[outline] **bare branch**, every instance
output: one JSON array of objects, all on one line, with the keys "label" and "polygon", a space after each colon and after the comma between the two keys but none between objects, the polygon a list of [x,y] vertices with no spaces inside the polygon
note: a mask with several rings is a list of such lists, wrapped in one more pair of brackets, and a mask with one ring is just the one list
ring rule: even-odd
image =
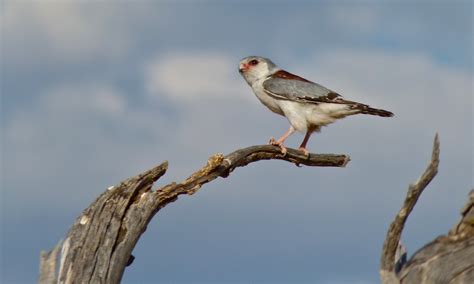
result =
[{"label": "bare branch", "polygon": [[438,170],[440,148],[438,134],[436,134],[434,140],[431,160],[427,168],[417,181],[409,185],[408,192],[402,207],[391,224],[384,243],[381,260],[381,275],[383,283],[395,283],[388,279],[394,279],[395,257],[396,252],[406,220],[414,207],[418,199],[426,187],[436,175]]},{"label": "bare branch", "polygon": [[345,155],[334,155],[312,154],[307,157],[298,150],[287,148],[287,155],[282,155],[279,147],[268,145],[250,147],[238,150],[226,156],[220,154],[216,154],[208,159],[207,165],[197,171],[184,181],[178,184],[174,183],[165,186],[156,191],[160,199],[161,207],[167,204],[167,199],[173,199],[181,194],[192,194],[198,190],[202,185],[213,180],[218,177],[227,177],[235,168],[245,166],[253,162],[261,160],[278,159],[287,161],[293,163],[298,166],[302,164],[308,166],[331,167],[344,167],[351,159]]},{"label": "bare branch", "polygon": [[[219,177],[226,177],[236,168],[261,160],[278,159],[283,160],[299,165],[330,167],[343,167],[349,162],[350,158],[344,155],[323,155],[311,154],[308,158],[296,149],[288,149],[287,155],[282,155],[279,147],[268,145],[261,145],[238,150],[228,155],[216,154],[209,158],[207,165],[197,171],[185,180],[179,183],[172,183],[161,187],[152,192],[153,183],[165,174],[168,166],[166,162],[137,176],[128,179],[115,186],[109,188],[96,199],[76,220],[62,245],[60,260],[60,269],[56,275],[60,283],[120,283],[125,267],[130,264],[133,259],[131,252],[152,218],[159,210],[175,200],[182,194],[193,194],[205,184]],[[49,268],[57,266],[53,259],[49,257],[42,262],[42,272],[49,273],[44,277],[41,273],[40,279],[54,279],[49,272]],[[46,280],[41,283],[54,283]]]}]

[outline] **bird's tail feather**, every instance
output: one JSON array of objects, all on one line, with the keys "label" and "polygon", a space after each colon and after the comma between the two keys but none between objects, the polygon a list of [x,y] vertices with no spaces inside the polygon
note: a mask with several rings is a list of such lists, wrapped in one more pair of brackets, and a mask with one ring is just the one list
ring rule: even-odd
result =
[{"label": "bird's tail feather", "polygon": [[391,112],[386,110],[373,108],[369,107],[361,111],[362,114],[377,115],[377,116],[386,117],[391,117],[395,115]]},{"label": "bird's tail feather", "polygon": [[364,114],[373,115],[384,117],[391,117],[395,115],[391,112],[386,110],[373,108],[367,105],[361,104],[357,104],[352,106],[353,109],[356,109],[360,111],[360,113]]}]

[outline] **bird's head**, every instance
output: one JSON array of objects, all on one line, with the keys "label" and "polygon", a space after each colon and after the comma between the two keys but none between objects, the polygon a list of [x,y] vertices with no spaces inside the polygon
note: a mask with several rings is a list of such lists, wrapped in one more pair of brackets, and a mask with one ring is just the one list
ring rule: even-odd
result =
[{"label": "bird's head", "polygon": [[258,80],[266,77],[272,74],[280,69],[270,60],[266,58],[257,56],[251,56],[244,58],[240,61],[239,66],[239,71],[249,85],[251,85]]}]

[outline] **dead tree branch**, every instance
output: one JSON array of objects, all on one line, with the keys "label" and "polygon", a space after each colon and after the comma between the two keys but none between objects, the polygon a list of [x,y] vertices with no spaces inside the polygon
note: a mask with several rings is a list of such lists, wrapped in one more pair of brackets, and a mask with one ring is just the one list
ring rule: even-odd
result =
[{"label": "dead tree branch", "polygon": [[382,283],[389,284],[417,283],[421,284],[442,283],[474,283],[474,192],[471,192],[469,201],[461,212],[462,217],[459,223],[454,226],[447,236],[440,236],[415,253],[408,262],[402,264],[398,272],[395,268],[397,247],[401,244],[400,239],[407,219],[423,191],[437,173],[439,162],[439,140],[436,134],[433,146],[431,161],[424,173],[417,181],[409,186],[407,196],[401,209],[390,226],[384,243],[381,260],[381,268],[380,272]]},{"label": "dead tree branch", "polygon": [[391,224],[389,229],[383,246],[381,262],[381,275],[383,279],[385,274],[394,272],[395,268],[395,256],[398,245],[400,241],[402,232],[406,221],[423,191],[426,187],[436,175],[438,170],[440,148],[438,135],[437,133],[434,140],[431,160],[427,168],[417,181],[409,185],[408,192],[402,207]]},{"label": "dead tree branch", "polygon": [[[245,166],[250,163],[262,160],[278,159],[283,160],[299,165],[327,167],[344,167],[351,159],[346,155],[333,155],[311,154],[308,158],[295,149],[288,149],[287,155],[281,155],[280,148],[270,145],[261,145],[238,150],[226,156],[219,154],[210,157],[205,166],[180,183],[173,183],[160,187],[155,191],[151,190],[154,182],[164,175],[168,166],[166,162],[137,176],[128,179],[110,188],[104,192],[76,219],[65,240],[52,251],[48,253],[42,252],[40,272],[40,283],[62,283],[120,283],[125,267],[133,261],[132,251],[140,237],[153,217],[159,210],[175,200],[182,194],[192,194],[199,190],[201,186],[219,177],[227,177],[235,168]],[[60,260],[59,270],[55,270],[57,256]]]}]

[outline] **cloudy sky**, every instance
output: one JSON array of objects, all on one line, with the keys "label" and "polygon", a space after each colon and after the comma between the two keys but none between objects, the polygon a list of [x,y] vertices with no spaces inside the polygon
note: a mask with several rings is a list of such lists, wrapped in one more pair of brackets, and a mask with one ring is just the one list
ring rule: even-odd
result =
[{"label": "cloudy sky", "polygon": [[[388,225],[401,205],[409,182],[414,181],[427,165],[435,132],[439,132],[441,141],[441,162],[439,174],[420,199],[405,229],[403,240],[411,254],[439,234],[446,233],[457,218],[473,182],[473,5],[471,1],[260,1],[168,1],[2,1],[1,7],[1,208],[1,283],[33,283],[37,278],[39,251],[53,247],[66,233],[75,218],[106,188],[166,160],[171,161],[168,173],[158,184],[180,180],[205,163],[207,157],[216,152],[228,153],[239,148],[264,143],[272,136],[280,136],[288,127],[287,121],[263,108],[237,72],[238,60],[248,55],[265,55],[282,67],[336,90],[347,98],[393,111],[397,116],[389,119],[365,116],[352,117],[324,129],[310,140],[309,149],[315,153],[347,153],[353,158],[347,168],[298,168],[282,161],[263,161],[235,171],[229,178],[214,181],[192,197],[183,197],[157,214],[134,251],[137,260],[124,272],[124,283],[228,283],[377,283],[380,252]],[[297,133],[287,141],[289,146],[298,147],[303,135]]]}]

